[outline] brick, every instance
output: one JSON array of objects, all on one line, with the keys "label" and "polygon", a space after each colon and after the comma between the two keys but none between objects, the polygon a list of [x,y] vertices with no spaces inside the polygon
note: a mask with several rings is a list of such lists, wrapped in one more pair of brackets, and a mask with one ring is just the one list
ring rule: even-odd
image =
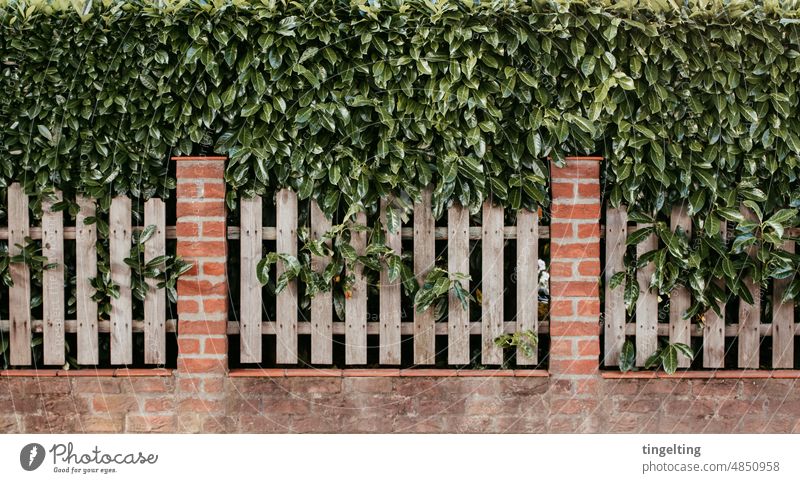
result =
[{"label": "brick", "polygon": [[599,277],[600,273],[600,263],[598,258],[597,260],[585,261],[578,263],[578,273],[583,276]]},{"label": "brick", "polygon": [[216,399],[212,400],[200,398],[188,398],[190,399],[185,399],[178,402],[178,412],[199,412],[204,413],[213,412],[224,412],[225,408],[225,400]]},{"label": "brick", "polygon": [[200,354],[200,340],[192,338],[182,336],[178,338],[178,349],[180,354]]},{"label": "brick", "polygon": [[205,298],[203,301],[203,309],[205,313],[227,313],[227,298]]},{"label": "brick", "polygon": [[177,431],[176,417],[173,415],[134,415],[128,414],[125,419],[125,428],[126,432],[135,433],[173,433]]},{"label": "brick", "polygon": [[226,274],[226,264],[218,262],[203,262],[202,267],[202,271],[204,275],[215,276],[220,276]]},{"label": "brick", "polygon": [[200,188],[199,183],[194,183],[185,181],[178,184],[176,190],[177,198],[198,198],[202,196]]},{"label": "brick", "polygon": [[194,222],[182,222],[180,221],[176,223],[176,235],[179,237],[195,237],[199,235],[199,230],[198,223]]},{"label": "brick", "polygon": [[182,373],[224,373],[226,370],[226,362],[222,359],[210,359],[186,357],[180,357],[178,361],[178,371]]},{"label": "brick", "polygon": [[224,221],[204,221],[202,224],[202,235],[205,237],[226,237],[226,229]]},{"label": "brick", "polygon": [[87,416],[82,416],[78,422],[81,432],[88,433],[120,433],[124,431],[124,417],[122,416],[117,417]]},{"label": "brick", "polygon": [[209,337],[205,339],[203,352],[206,354],[227,354],[227,336],[222,336],[220,337]]},{"label": "brick", "polygon": [[226,334],[227,326],[227,322],[223,320],[211,321],[197,321],[179,320],[178,327],[179,334],[186,335],[211,335]]},{"label": "brick", "polygon": [[108,395],[96,395],[92,400],[92,407],[94,411],[102,413],[125,413],[139,410],[140,405],[135,396],[126,394],[110,394]]},{"label": "brick", "polygon": [[223,200],[225,197],[225,184],[221,182],[218,183],[214,182],[206,182],[203,186],[203,197],[207,199],[216,199]]},{"label": "brick", "polygon": [[129,387],[134,394],[143,393],[171,393],[174,386],[173,378],[161,377],[133,377],[124,380],[123,384],[126,388]]},{"label": "brick", "polygon": [[554,261],[550,263],[549,272],[552,277],[572,277],[574,273],[573,269],[574,267],[573,262]]},{"label": "brick", "polygon": [[599,220],[600,214],[600,203],[580,204],[565,204],[554,202],[551,211],[552,218],[557,222],[564,219],[585,220]]},{"label": "brick", "polygon": [[553,337],[551,341],[550,352],[550,356],[553,358],[558,358],[562,359],[574,357],[573,348],[573,342],[571,338],[561,337]]},{"label": "brick", "polygon": [[188,299],[184,297],[178,297],[177,308],[179,314],[194,314],[198,313],[200,308],[199,303],[195,300]]},{"label": "brick", "polygon": [[551,316],[559,316],[568,317],[574,315],[573,301],[569,300],[551,300],[550,307],[549,306]]},{"label": "brick", "polygon": [[551,190],[553,199],[558,199],[562,198],[571,199],[575,197],[575,184],[568,182],[553,182],[551,185]]},{"label": "brick", "polygon": [[591,258],[599,260],[600,250],[599,243],[595,242],[583,243],[569,243],[563,244],[553,240],[550,247],[552,260],[556,261],[563,258]]},{"label": "brick", "polygon": [[179,279],[177,285],[179,296],[195,296],[214,295],[223,296],[227,295],[227,285],[223,282],[219,282],[213,283],[207,280],[191,280]]},{"label": "brick", "polygon": [[577,314],[580,316],[590,316],[599,315],[600,311],[600,301],[595,299],[596,300],[577,300]]},{"label": "brick", "polygon": [[599,294],[599,289],[598,282],[578,281],[573,281],[571,282],[555,282],[551,283],[551,294],[554,298],[561,297],[597,297]]},{"label": "brick", "polygon": [[585,322],[573,321],[569,322],[555,321],[551,321],[550,328],[550,333],[551,337],[566,336],[595,336],[599,335],[599,324],[596,322]]},{"label": "brick", "polygon": [[567,165],[563,167],[558,167],[551,163],[551,179],[590,180],[589,181],[595,180],[599,181],[600,170],[599,161],[567,161]]},{"label": "brick", "polygon": [[144,410],[149,413],[154,412],[168,412],[174,410],[175,406],[175,401],[174,397],[159,397],[145,400]]},{"label": "brick", "polygon": [[599,339],[595,339],[593,340],[578,340],[578,348],[577,355],[582,356],[600,356]]},{"label": "brick", "polygon": [[177,200],[176,211],[178,218],[188,216],[225,217],[225,204],[221,201],[206,201],[188,200],[186,198]]},{"label": "brick", "polygon": [[197,257],[222,257],[226,256],[226,243],[223,241],[183,241],[178,243],[178,248],[180,252],[188,256]]},{"label": "brick", "polygon": [[178,185],[180,186],[182,180],[217,178],[223,179],[224,175],[224,163],[210,164],[213,162],[204,162],[206,163],[190,165],[190,162],[185,165],[178,164],[176,168],[176,175],[178,179]]},{"label": "brick", "polygon": [[551,239],[558,238],[575,238],[575,225],[572,223],[551,223],[550,228],[550,235]]},{"label": "brick", "polygon": [[554,374],[593,374],[597,372],[599,367],[599,362],[595,359],[567,360],[556,360],[554,359],[550,361],[550,372]]},{"label": "brick", "polygon": [[578,190],[578,196],[582,198],[589,198],[600,199],[600,187],[598,183],[581,183],[577,184]]}]

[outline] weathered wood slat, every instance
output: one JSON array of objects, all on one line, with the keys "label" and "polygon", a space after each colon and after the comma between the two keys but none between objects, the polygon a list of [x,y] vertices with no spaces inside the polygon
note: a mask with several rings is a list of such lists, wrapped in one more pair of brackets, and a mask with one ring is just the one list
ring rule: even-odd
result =
[{"label": "weathered wood slat", "polygon": [[42,279],[44,328],[43,339],[43,361],[45,365],[65,365],[65,350],[64,321],[65,315],[64,304],[65,298],[63,222],[63,211],[53,212],[52,207],[54,203],[61,200],[61,193],[56,191],[54,199],[46,199],[42,201],[42,255],[47,258],[48,264],[55,264],[53,268],[44,270]]},{"label": "weathered wood slat", "polygon": [[[313,327],[311,334],[311,358],[312,364],[327,365],[332,364],[333,335],[332,330],[332,295],[330,290],[326,290],[315,295],[311,300],[311,323]],[[332,223],[322,211],[316,201],[312,200],[310,204],[311,233],[312,239],[321,239],[324,234],[330,230]],[[323,257],[312,255],[312,267],[315,272],[322,272],[330,261],[330,257]]]},{"label": "weathered wood slat", "polygon": [[[772,331],[773,348],[772,353],[772,367],[776,369],[794,367],[794,342],[795,328],[794,299],[782,304],[783,297],[792,279],[777,279],[773,282],[772,305],[773,310]],[[795,250],[795,241],[788,240],[783,243],[783,250],[793,254]]]},{"label": "weathered wood slat", "polygon": [[[166,289],[158,288],[156,280],[147,280],[148,288],[144,303],[145,337],[145,349],[144,360],[145,364],[164,364],[166,360],[166,334],[165,330],[166,318]],[[166,224],[165,205],[161,199],[153,198],[145,203],[144,211],[145,227],[156,226],[153,234],[145,243],[145,263],[148,263],[155,258],[166,254],[166,247],[165,228]],[[162,264],[158,268],[163,271],[166,265]]]},{"label": "weathered wood slat", "polygon": [[[441,226],[435,228],[434,233],[435,240],[447,240],[448,234],[448,227]],[[482,240],[482,228],[479,226],[473,226],[469,228],[469,240]],[[517,226],[504,226],[503,231],[504,239],[516,239],[517,235]],[[274,227],[264,227],[262,235],[264,240],[276,240],[276,233]],[[227,235],[228,239],[240,239],[240,228],[236,226],[227,227]],[[401,229],[401,239],[405,240],[409,240],[413,239],[414,227],[405,227]],[[539,229],[539,239],[549,239],[549,235],[550,231],[548,226],[541,226]],[[3,229],[0,227],[0,239],[3,239]],[[66,233],[69,235],[69,228]],[[169,234],[168,230],[168,238],[170,238]]]},{"label": "weathered wood slat", "polygon": [[[448,210],[448,272],[453,273],[462,273],[469,276],[469,240],[468,236],[469,222],[469,210],[456,202]],[[449,296],[448,323],[448,363],[452,365],[461,365],[469,363],[470,359],[469,341],[469,307],[464,308],[461,302],[451,289]],[[469,281],[459,281],[465,290],[470,291]]]},{"label": "weathered wood slat", "polygon": [[[65,332],[69,334],[77,334],[79,330],[78,320],[68,318],[65,322]],[[95,323],[99,333],[111,333],[111,324],[110,320],[97,320]],[[44,321],[40,319],[31,320],[32,333],[42,334],[44,330]],[[134,333],[144,333],[145,329],[145,324],[143,320],[133,320],[132,325]],[[167,319],[165,328],[168,333],[176,333],[176,319]],[[9,320],[5,319],[0,319],[0,331],[7,332],[10,326]],[[240,333],[237,326],[235,333]]]},{"label": "weathered wood slat", "polygon": [[[738,368],[759,368],[760,340],[758,329],[760,322],[761,298],[761,289],[751,276],[747,275],[743,280],[744,286],[749,290],[753,297],[753,305],[749,304],[741,298],[739,302],[739,322],[740,330],[738,344]],[[758,221],[755,213],[749,208],[742,206],[740,211],[748,221]],[[757,247],[753,246],[747,249],[748,256],[752,258],[756,256]]]},{"label": "weathered wood slat", "polygon": [[606,211],[606,224],[605,228],[606,240],[604,283],[605,303],[604,334],[604,350],[605,354],[604,363],[608,366],[619,366],[620,355],[625,339],[626,310],[624,300],[625,283],[623,283],[612,289],[610,287],[611,278],[617,273],[625,271],[624,258],[626,249],[627,227],[627,209],[624,205],[617,208],[609,207]]},{"label": "weathered wood slat", "polygon": [[[538,213],[522,209],[517,214],[517,265],[516,272],[517,294],[517,319],[520,332],[530,331],[538,333],[538,218]],[[534,365],[538,363],[538,352],[535,347],[532,356],[527,356],[518,347],[517,354],[517,363],[521,365]]]},{"label": "weathered wood slat", "polygon": [[502,229],[504,216],[503,208],[499,206],[493,206],[492,201],[487,199],[483,205],[482,218],[483,229],[482,250],[482,312],[483,326],[481,359],[483,364],[496,365],[503,363],[503,350],[495,344],[495,339],[503,333],[504,310],[503,303],[503,246],[504,242]]},{"label": "weathered wood slat", "polygon": [[[31,365],[31,322],[30,305],[31,295],[29,266],[24,263],[9,263],[9,272],[14,286],[9,287],[9,314],[10,320],[9,353],[9,361],[11,365]],[[25,239],[28,235],[29,227],[29,216],[28,199],[19,183],[14,183],[9,186],[7,191],[8,201],[8,222],[9,226],[8,251],[11,256],[18,255],[21,251],[16,245],[26,246]]]},{"label": "weathered wood slat", "polygon": [[[388,267],[384,267],[380,275],[380,290],[379,294],[380,312],[380,334],[379,363],[383,365],[399,365],[401,361],[401,276],[390,282]],[[380,221],[385,230],[386,244],[397,256],[401,255],[401,241],[399,229],[394,231],[390,230],[387,221],[387,201],[382,199],[380,205]]]},{"label": "weathered wood slat", "polygon": [[262,318],[262,297],[261,286],[256,273],[257,265],[263,256],[262,243],[262,197],[256,197],[251,199],[244,199],[240,200],[241,226],[240,257],[240,309],[239,318],[241,326],[240,345],[240,360],[244,363],[257,363],[262,361],[262,340],[260,327]]},{"label": "weathered wood slat", "polygon": [[[287,285],[276,297],[276,315],[278,331],[276,335],[276,363],[281,364],[297,364],[297,319],[298,305],[296,280],[292,280]],[[288,189],[281,189],[276,196],[276,225],[278,236],[276,243],[277,252],[297,257],[297,237],[298,209],[296,193]],[[279,260],[277,264],[277,277],[281,276],[286,270],[284,262]]]},{"label": "weathered wood slat", "polygon": [[112,280],[119,288],[119,298],[111,298],[111,364],[132,364],[133,360],[132,344],[132,305],[131,282],[131,269],[123,260],[130,256],[131,246],[131,200],[123,195],[113,198],[110,211],[109,224],[109,232],[111,275]]},{"label": "weathered wood slat", "polygon": [[[346,327],[345,338],[345,364],[350,365],[362,365],[367,363],[367,304],[366,281],[363,271],[363,266],[357,262],[354,267],[354,280],[351,297],[345,301],[345,323]],[[352,232],[351,244],[358,255],[363,255],[366,247],[366,231]],[[355,215],[355,224],[366,225],[366,215],[363,211]]]},{"label": "weathered wood slat", "polygon": [[[261,333],[265,335],[274,335],[276,332],[276,325],[274,321],[262,321]],[[369,321],[366,325],[368,335],[379,335],[381,321]],[[471,321],[469,324],[469,335],[480,335],[482,332],[482,321]],[[312,333],[312,326],[310,322],[299,321],[298,324],[298,334],[305,335]],[[517,330],[517,322],[513,321],[505,321],[503,324],[503,334],[514,334]],[[333,326],[332,330],[334,335],[342,335],[346,334],[345,322],[333,322]],[[437,323],[435,329],[436,335],[443,336],[449,335],[449,329],[447,324]],[[406,336],[413,336],[413,324],[407,323],[401,324],[401,335]],[[239,334],[239,324],[235,321],[228,321],[227,334]],[[540,321],[539,328],[539,334],[549,334],[549,321]],[[4,322],[0,320],[0,328]],[[104,327],[101,324],[101,333]],[[68,320],[68,333],[70,327]],[[633,327],[630,332],[633,334]],[[35,331],[36,325],[33,326]]]},{"label": "weathered wood slat", "polygon": [[[435,244],[434,233],[435,221],[432,214],[432,188],[426,188],[422,193],[421,202],[414,204],[414,272],[420,287],[424,284],[426,276],[435,267]],[[421,312],[414,309],[414,364],[419,365],[431,365],[435,363],[435,318],[432,306]]]},{"label": "weathered wood slat", "polygon": [[[636,307],[636,324],[637,330],[635,338],[636,342],[636,366],[644,366],[645,362],[658,348],[657,332],[658,318],[658,299],[657,294],[650,290],[650,281],[655,268],[652,262],[637,270],[637,282],[640,288],[640,292]],[[637,258],[648,252],[658,248],[658,239],[653,232],[643,241],[636,246]],[[636,227],[641,230],[647,226],[641,224]]]},{"label": "weathered wood slat", "polygon": [[[703,367],[708,368],[724,368],[725,344],[725,335],[726,327],[724,313],[725,315],[725,303],[718,303],[718,309],[721,315],[719,315],[712,309],[707,310],[705,314],[705,322],[703,328]],[[722,221],[720,229],[724,243],[726,240],[727,222]],[[720,283],[723,292],[725,288],[724,281]]]},{"label": "weathered wood slat", "polygon": [[94,200],[84,197],[78,196],[76,200],[79,207],[79,212],[76,219],[76,302],[77,333],[77,360],[79,364],[92,365],[97,365],[99,361],[98,330],[98,304],[92,298],[94,291],[90,281],[97,276],[97,252],[96,248],[97,236],[95,224],[86,224],[86,219],[95,216],[96,209]]},{"label": "weathered wood slat", "polygon": [[[691,305],[691,297],[689,292],[684,286],[678,286],[670,293],[670,303],[669,322],[670,332],[669,339],[671,343],[683,343],[691,347],[690,328],[690,320],[685,318],[684,315],[689,309]],[[670,220],[671,229],[674,233],[680,227],[691,239],[692,228],[692,224],[687,212],[687,207],[684,203],[673,207]],[[691,362],[689,358],[679,351],[678,358],[678,367],[683,368],[689,367]]]}]

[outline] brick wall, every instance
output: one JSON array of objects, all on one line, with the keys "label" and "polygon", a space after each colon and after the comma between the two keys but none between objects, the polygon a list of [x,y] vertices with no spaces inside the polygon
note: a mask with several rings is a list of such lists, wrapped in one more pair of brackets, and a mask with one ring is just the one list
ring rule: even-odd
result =
[{"label": "brick wall", "polygon": [[369,371],[355,371],[265,370],[258,374],[228,371],[226,329],[227,309],[224,160],[220,158],[177,159],[178,192],[177,213],[178,254],[196,265],[179,283],[178,327],[179,356],[177,370],[0,371],[0,432],[82,433],[87,432],[763,432],[800,432],[800,392],[795,388],[800,372],[691,372],[672,377],[642,372],[632,378],[599,371],[600,186],[598,158],[572,158],[562,167],[552,165],[551,276],[551,351],[548,371]]}]

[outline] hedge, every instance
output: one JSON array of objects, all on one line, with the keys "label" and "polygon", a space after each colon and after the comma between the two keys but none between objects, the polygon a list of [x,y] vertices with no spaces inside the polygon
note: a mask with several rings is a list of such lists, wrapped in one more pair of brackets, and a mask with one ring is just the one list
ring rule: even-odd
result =
[{"label": "hedge", "polygon": [[[796,274],[799,259],[778,248],[795,222],[800,190],[797,180],[800,133],[797,87],[800,83],[798,7],[792,2],[654,0],[650,2],[548,1],[385,1],[377,2],[186,1],[155,7],[145,2],[7,2],[0,9],[0,160],[0,185],[22,180],[28,192],[45,192],[55,186],[69,195],[82,191],[106,201],[116,192],[145,197],[166,194],[174,185],[166,164],[170,155],[211,151],[231,156],[226,176],[232,208],[240,195],[269,194],[288,185],[304,199],[317,199],[327,213],[369,206],[391,193],[417,197],[421,188],[432,182],[437,215],[454,200],[476,211],[487,196],[511,209],[547,205],[548,156],[559,160],[569,154],[600,154],[606,157],[607,200],[611,205],[628,204],[633,220],[652,221],[664,247],[643,260],[657,263],[653,284],[664,294],[676,284],[689,286],[697,301],[693,314],[725,296],[712,281],[723,278],[735,293],[747,297],[739,276],[752,273],[760,283]],[[694,222],[695,242],[662,222],[673,205],[686,201]],[[722,244],[720,221],[729,220],[734,243]],[[744,202],[761,220],[748,223],[738,211]],[[636,300],[632,277],[628,278],[628,303]],[[745,256],[749,246],[758,247],[756,261]],[[788,293],[800,292],[799,279]]]}]

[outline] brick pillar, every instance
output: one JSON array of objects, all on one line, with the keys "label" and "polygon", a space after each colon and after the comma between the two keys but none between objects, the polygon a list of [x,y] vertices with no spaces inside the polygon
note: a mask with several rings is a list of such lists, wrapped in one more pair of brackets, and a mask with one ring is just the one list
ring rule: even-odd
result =
[{"label": "brick pillar", "polygon": [[175,159],[177,174],[177,254],[195,266],[178,280],[178,340],[179,350],[177,368],[177,408],[179,432],[204,432],[219,431],[220,417],[224,412],[223,388],[227,369],[227,287],[226,260],[227,256],[225,190],[224,173],[225,157],[188,157]]},{"label": "brick pillar", "polygon": [[[592,431],[595,427],[598,403],[600,303],[599,296],[600,256],[600,187],[599,180],[600,158],[567,158],[565,166],[559,167],[551,162],[552,205],[551,210],[551,295],[550,328],[551,341],[549,369],[556,390],[550,407],[554,418],[553,424],[577,424],[574,428],[556,427],[551,429]],[[584,418],[576,418],[575,414],[582,414]]]}]

